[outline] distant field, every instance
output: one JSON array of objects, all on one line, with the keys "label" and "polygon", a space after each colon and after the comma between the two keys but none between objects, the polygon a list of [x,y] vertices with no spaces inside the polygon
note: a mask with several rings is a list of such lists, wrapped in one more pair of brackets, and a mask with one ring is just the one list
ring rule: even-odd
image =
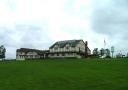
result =
[{"label": "distant field", "polygon": [[52,60],[46,60],[40,61],[42,60],[34,61],[10,61],[0,62],[0,90],[128,90],[128,59],[121,59],[115,60],[117,59],[111,60],[107,59],[105,60],[99,59],[101,60],[91,59],[65,59],[56,59]]}]

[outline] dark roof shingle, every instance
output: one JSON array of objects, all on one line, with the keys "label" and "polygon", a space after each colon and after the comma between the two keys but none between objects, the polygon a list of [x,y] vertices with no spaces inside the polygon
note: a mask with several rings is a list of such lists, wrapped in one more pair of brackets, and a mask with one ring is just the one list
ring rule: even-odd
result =
[{"label": "dark roof shingle", "polygon": [[66,40],[64,41],[59,41],[54,44],[50,47],[50,49],[54,47],[56,45],[58,45],[59,48],[61,48],[65,47],[68,43],[70,47],[75,47],[80,41],[84,41],[82,40]]},{"label": "dark roof shingle", "polygon": [[49,52],[49,50],[41,50],[33,49],[25,48],[24,48],[17,49],[17,52],[26,52],[24,53],[33,52],[38,52],[36,53],[41,54]]}]

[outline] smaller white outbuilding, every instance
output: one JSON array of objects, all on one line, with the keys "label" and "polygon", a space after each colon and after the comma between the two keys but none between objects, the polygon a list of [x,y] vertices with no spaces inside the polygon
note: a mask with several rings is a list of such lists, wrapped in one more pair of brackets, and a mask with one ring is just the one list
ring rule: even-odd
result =
[{"label": "smaller white outbuilding", "polygon": [[46,58],[48,50],[41,50],[33,49],[23,48],[19,48],[21,49],[17,49],[16,54],[16,60],[24,60],[35,59],[39,59]]}]

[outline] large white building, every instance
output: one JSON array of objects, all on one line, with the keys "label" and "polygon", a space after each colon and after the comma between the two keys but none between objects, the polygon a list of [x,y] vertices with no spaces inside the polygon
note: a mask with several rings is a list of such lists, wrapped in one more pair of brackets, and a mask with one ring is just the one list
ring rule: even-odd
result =
[{"label": "large white building", "polygon": [[64,41],[59,41],[53,44],[49,49],[50,50],[41,50],[33,49],[23,48],[17,49],[16,54],[16,60],[27,60],[36,59],[51,58],[79,58],[86,57],[91,54],[91,50],[88,48],[88,44],[87,41],[85,42],[82,40],[66,40]]},{"label": "large white building", "polygon": [[63,58],[68,57],[66,58],[70,57],[74,57],[79,58],[86,57],[91,54],[91,51],[88,47],[87,41],[85,42],[82,40],[67,40],[63,41],[59,41],[53,44],[49,49],[49,53],[48,57],[53,58]]}]

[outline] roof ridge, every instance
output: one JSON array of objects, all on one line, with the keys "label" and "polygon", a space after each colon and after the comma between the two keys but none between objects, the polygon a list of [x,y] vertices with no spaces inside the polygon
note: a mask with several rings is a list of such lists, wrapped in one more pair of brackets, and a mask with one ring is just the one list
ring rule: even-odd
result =
[{"label": "roof ridge", "polygon": [[60,48],[64,47],[66,44],[70,44],[72,47],[76,46],[76,44],[80,41],[84,41],[81,39],[74,39],[70,40],[67,40],[59,41],[53,44],[50,48],[54,47],[55,45],[59,45]]},{"label": "roof ridge", "polygon": [[59,42],[70,41],[78,41],[83,39],[69,39],[71,40],[66,40],[56,41]]}]

